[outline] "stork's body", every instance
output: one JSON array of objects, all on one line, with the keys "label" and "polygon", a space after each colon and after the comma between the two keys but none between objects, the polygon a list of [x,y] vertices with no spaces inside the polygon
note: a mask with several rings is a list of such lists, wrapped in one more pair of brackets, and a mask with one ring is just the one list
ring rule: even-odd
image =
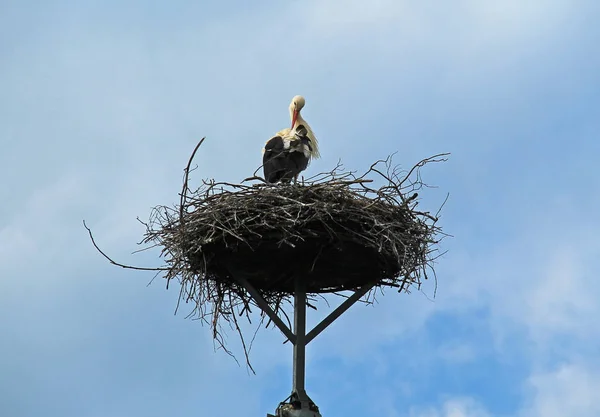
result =
[{"label": "stork's body", "polygon": [[278,132],[268,141],[263,149],[263,165],[265,180],[270,183],[274,183],[278,182],[289,183],[292,179],[295,181],[300,173],[306,169],[311,159],[320,157],[318,149],[318,143],[310,127],[302,117],[299,111],[304,107],[305,101],[303,97],[299,96],[295,96],[290,105],[290,116],[292,120],[291,128],[287,128]]}]

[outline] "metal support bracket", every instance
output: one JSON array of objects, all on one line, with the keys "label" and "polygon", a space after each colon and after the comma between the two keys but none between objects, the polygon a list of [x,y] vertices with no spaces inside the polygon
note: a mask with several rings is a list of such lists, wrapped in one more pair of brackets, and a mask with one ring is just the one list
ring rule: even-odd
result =
[{"label": "metal support bracket", "polygon": [[271,308],[268,304],[260,294],[245,278],[241,277],[236,277],[236,280],[245,288],[255,301],[258,305],[284,334],[295,346],[296,342],[296,337],[292,331],[289,328]]},{"label": "metal support bracket", "polygon": [[306,337],[305,343],[308,344],[319,334],[339,317],[346,311],[364,295],[370,290],[371,290],[376,283],[372,283],[366,285],[355,291],[353,295],[348,298],[326,317],[309,332]]}]

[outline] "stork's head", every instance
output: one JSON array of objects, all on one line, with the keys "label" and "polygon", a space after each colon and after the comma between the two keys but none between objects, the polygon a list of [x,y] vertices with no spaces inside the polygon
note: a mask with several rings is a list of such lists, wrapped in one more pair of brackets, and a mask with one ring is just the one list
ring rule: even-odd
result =
[{"label": "stork's head", "polygon": [[305,103],[305,99],[301,96],[300,95],[296,95],[292,100],[289,108],[292,121],[291,128],[289,129],[293,129],[300,111],[304,107]]},{"label": "stork's head", "polygon": [[309,139],[311,144],[311,154],[313,158],[319,158],[320,156],[317,139],[314,134],[308,123],[304,120],[300,114],[301,109],[305,106],[305,100],[303,96],[297,95],[292,100],[289,107],[292,124],[290,130],[294,131],[293,130],[297,123],[302,124],[307,131],[306,135]]}]

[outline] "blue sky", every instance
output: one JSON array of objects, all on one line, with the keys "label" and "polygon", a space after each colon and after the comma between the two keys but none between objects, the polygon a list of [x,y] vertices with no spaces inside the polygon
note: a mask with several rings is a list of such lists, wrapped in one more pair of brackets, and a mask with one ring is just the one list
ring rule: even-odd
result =
[{"label": "blue sky", "polygon": [[[159,265],[155,252],[132,255],[144,230],[135,217],[147,218],[153,205],[176,203],[184,165],[199,137],[208,137],[199,154],[197,176],[239,181],[260,166],[260,148],[269,135],[288,125],[287,105],[294,94],[306,96],[304,116],[320,139],[322,158],[311,165],[309,172],[330,170],[340,157],[347,168],[362,170],[375,160],[397,151],[396,161],[407,167],[432,153],[453,152],[450,161],[424,170],[425,181],[439,186],[424,193],[422,204],[435,210],[450,191],[441,223],[454,238],[443,243],[448,252],[439,263],[437,297],[432,301],[433,285],[403,296],[390,291],[373,307],[355,306],[308,347],[307,388],[325,416],[456,417],[584,417],[600,415],[600,335],[596,321],[600,311],[598,220],[600,181],[596,160],[600,150],[600,54],[599,3],[590,1],[457,1],[450,4],[388,0],[316,0],[250,3],[231,1],[210,6],[195,2],[5,1],[0,6],[0,169],[4,179],[0,199],[0,414],[4,416],[116,417],[265,415],[290,393],[291,349],[277,330],[260,330],[252,352],[255,376],[220,351],[214,352],[209,329],[173,313],[178,293],[146,273],[119,270],[95,253],[80,222],[85,218],[102,246],[120,261],[150,266]],[[324,304],[309,320],[313,324],[329,311]],[[234,333],[228,346],[241,354]]]}]

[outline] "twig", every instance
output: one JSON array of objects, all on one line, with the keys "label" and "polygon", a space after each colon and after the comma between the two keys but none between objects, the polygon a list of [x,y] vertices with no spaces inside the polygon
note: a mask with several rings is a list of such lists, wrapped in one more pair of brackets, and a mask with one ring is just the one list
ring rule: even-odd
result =
[{"label": "twig", "polygon": [[117,262],[112,259],[101,250],[96,243],[90,228],[86,224],[85,220],[83,220],[83,224],[85,228],[88,232],[91,241],[98,252],[104,257],[112,264],[126,269],[140,270],[149,271],[168,271],[170,268],[159,267],[153,268],[132,266],[124,264]]},{"label": "twig", "polygon": [[197,151],[204,141],[206,137],[203,137],[198,143],[195,147],[189,159],[186,167],[184,171],[185,172],[184,176],[183,187],[181,194],[180,203],[180,222],[182,226],[184,217],[183,215],[183,211],[186,205],[186,201],[187,191],[189,190],[188,186],[188,182],[190,169],[191,164],[195,155]]}]

